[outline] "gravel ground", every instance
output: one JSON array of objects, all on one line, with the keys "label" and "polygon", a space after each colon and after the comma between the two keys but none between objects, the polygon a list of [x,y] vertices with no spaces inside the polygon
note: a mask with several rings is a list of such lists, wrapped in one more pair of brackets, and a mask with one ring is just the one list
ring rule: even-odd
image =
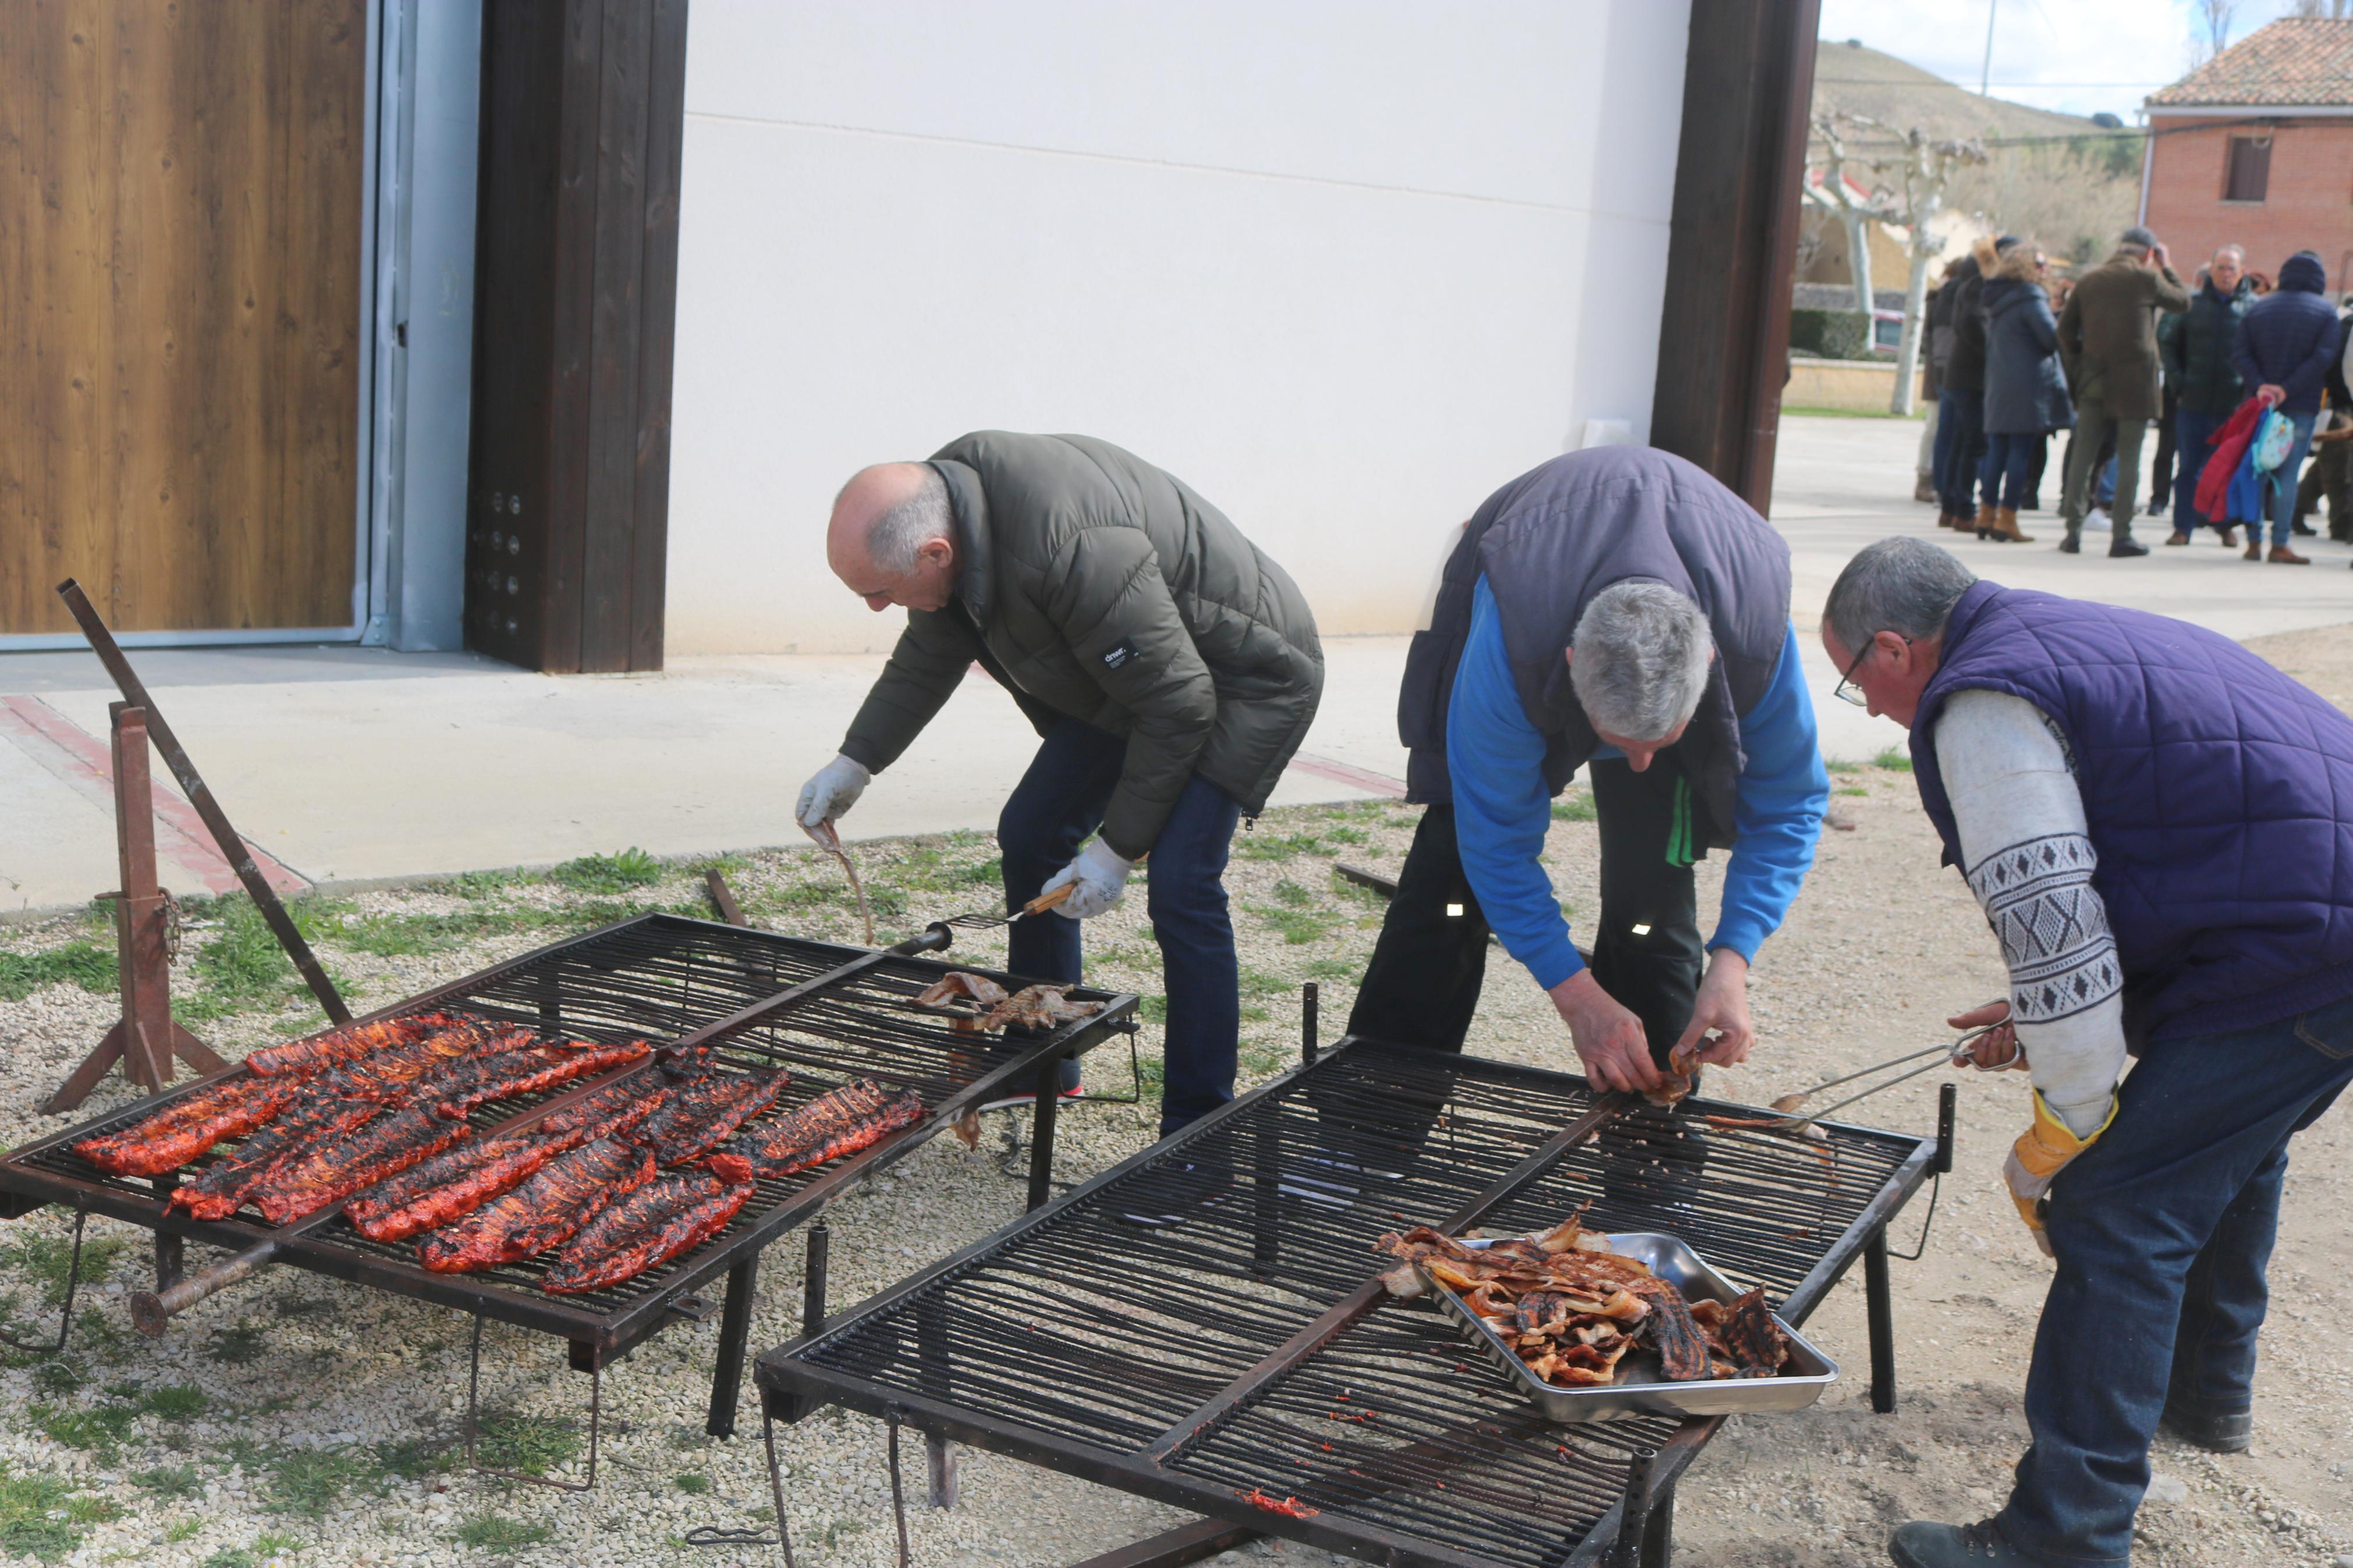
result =
[{"label": "gravel ground", "polygon": [[[768,1562],[773,1552],[685,1547],[696,1524],[759,1525],[767,1510],[755,1422],[724,1444],[701,1436],[715,1323],[670,1329],[608,1374],[601,1478],[586,1498],[474,1478],[450,1463],[464,1399],[467,1322],[457,1315],[281,1269],[199,1305],[158,1342],[130,1331],[123,1298],[145,1275],[145,1232],[94,1220],[109,1278],[85,1295],[67,1354],[0,1360],[0,1555],[231,1568],[489,1561],[573,1564]],[[2017,1079],[1968,1079],[1962,1090],[1958,1164],[1920,1261],[1896,1266],[1899,1413],[1873,1416],[1859,1370],[1803,1415],[1732,1423],[1689,1474],[1677,1519],[1681,1562],[1742,1567],[1882,1563],[1888,1529],[1907,1517],[1976,1518],[1993,1510],[2024,1433],[2018,1396],[2048,1269],[2010,1215],[1997,1170],[2024,1116]],[[1752,990],[1761,1044],[1750,1066],[1711,1077],[1709,1093],[1755,1102],[1940,1037],[1943,1016],[2001,989],[1993,942],[1936,850],[1905,773],[1873,767],[1834,775],[1833,830],[1789,923],[1763,952]],[[2223,1460],[2159,1437],[2158,1500],[2142,1511],[2141,1562],[2182,1564],[2353,1563],[2352,1354],[2338,1326],[2353,1316],[2341,1217],[2353,1205],[2353,1144],[2341,1112],[2299,1140],[2275,1261],[2253,1452]],[[1369,804],[1270,813],[1240,841],[1230,878],[1244,966],[1244,1083],[1280,1070],[1296,1053],[1298,984],[1322,981],[1327,1033],[1337,1033],[1378,923],[1378,905],[1328,874],[1335,858],[1396,869],[1416,814]],[[699,867],[650,867],[626,858],[543,877],[489,878],[320,905],[304,917],[349,995],[373,1006],[638,906],[702,912]],[[998,1168],[1027,1117],[994,1115],[977,1152],[942,1137],[833,1211],[833,1300],[843,1307],[1017,1216],[1022,1187]],[[925,1565],[1063,1564],[1183,1521],[1175,1510],[986,1454],[965,1453],[960,1508],[911,1512],[914,1560]],[[894,1555],[881,1427],[835,1410],[778,1434],[799,1556],[821,1568],[880,1568]],[[316,1024],[287,974],[251,943],[249,913],[224,907],[193,928],[174,983],[207,1038],[232,1056]],[[483,1380],[501,1458],[576,1476],[587,1391],[548,1340],[491,1326]],[[0,1143],[14,1144],[63,1126],[32,1109],[111,1021],[112,995],[18,980],[22,1000],[0,1001]],[[992,847],[971,836],[860,846],[884,937],[988,901]],[[752,919],[784,931],[856,940],[858,921],[831,862],[797,849],[734,858],[726,868]],[[1577,1065],[1547,1003],[1499,953],[1472,1049],[1569,1071]],[[0,1301],[20,1337],[48,1321],[67,1226],[47,1212],[0,1228]],[[1149,1143],[1151,1110],[1097,1104],[1064,1117],[1060,1175],[1080,1181]],[[1156,1018],[1158,973],[1140,899],[1089,927],[1092,982],[1141,993]],[[2353,628],[2267,640],[2257,647],[2341,702],[2353,693]],[[0,998],[34,961],[106,938],[91,921],[67,920],[0,931]],[[768,1254],[752,1336],[756,1350],[797,1331],[800,1250],[789,1242]],[[1556,820],[1547,855],[1573,919],[1593,911],[1597,844],[1589,821]],[[1859,1273],[1829,1298],[1807,1332],[1850,1369],[1867,1364]],[[1857,1120],[1912,1130],[1934,1125],[1935,1075],[1859,1107]],[[1112,1094],[1126,1087],[1126,1058],[1105,1049],[1088,1064],[1090,1086]],[[1232,1556],[1322,1565],[1327,1553],[1264,1542]],[[1002,940],[961,943],[975,961],[1001,962]],[[1141,1036],[1147,1088],[1156,1077],[1157,1028]],[[1906,1250],[1926,1209],[1918,1203],[1896,1227]],[[1710,908],[1721,858],[1700,868]]]}]

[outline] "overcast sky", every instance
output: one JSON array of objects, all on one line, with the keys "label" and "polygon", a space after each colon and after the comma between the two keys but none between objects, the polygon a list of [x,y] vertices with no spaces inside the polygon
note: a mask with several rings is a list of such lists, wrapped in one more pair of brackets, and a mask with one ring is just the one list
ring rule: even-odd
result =
[{"label": "overcast sky", "polygon": [[[1821,0],[1820,37],[1828,42],[1852,38],[1975,89],[1984,65],[1989,5],[1993,7],[1992,96],[2081,115],[2105,110],[2132,123],[2145,96],[2187,74],[2192,0]],[[2234,41],[2281,14],[2284,0],[2239,0],[2231,33]],[[1837,57],[1823,55],[1820,74],[1831,75]]]}]

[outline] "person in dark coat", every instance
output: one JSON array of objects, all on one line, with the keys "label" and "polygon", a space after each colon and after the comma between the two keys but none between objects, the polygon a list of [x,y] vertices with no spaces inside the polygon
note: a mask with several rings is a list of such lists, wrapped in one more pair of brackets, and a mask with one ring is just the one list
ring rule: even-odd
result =
[{"label": "person in dark coat", "polygon": [[1980,292],[1986,318],[1986,370],[1983,405],[1988,447],[1983,468],[1983,500],[1975,522],[1978,538],[2031,542],[2019,528],[2016,515],[2026,489],[2033,448],[2045,441],[2049,431],[2073,424],[2073,413],[2059,363],[2056,321],[2043,280],[2048,259],[2036,247],[2021,242],[2001,254]]},{"label": "person in dark coat", "polygon": [[1936,481],[1942,502],[1939,527],[1966,530],[1974,528],[1974,499],[1983,455],[1982,403],[1984,363],[1983,321],[1978,300],[1983,268],[1990,265],[1996,244],[1980,238],[1970,257],[1962,258],[1938,297],[1952,337],[1941,373],[1936,447]]},{"label": "person in dark coat", "polygon": [[[2233,342],[2232,360],[2241,378],[2265,404],[2289,420],[2295,436],[2271,500],[2271,542],[2268,558],[2273,563],[2308,564],[2309,560],[2290,549],[2297,475],[2309,450],[2327,374],[2341,346],[2342,333],[2337,312],[2325,296],[2326,270],[2317,254],[2303,249],[2282,265],[2277,290],[2248,308]],[[2266,558],[2252,530],[2245,559]]]},{"label": "person in dark coat", "polygon": [[2187,313],[2165,318],[2172,330],[2160,332],[2168,384],[2177,390],[2176,443],[2182,460],[2176,479],[2172,533],[2167,544],[2187,544],[2201,521],[2211,523],[2228,543],[2235,544],[2232,519],[2202,519],[2195,501],[2199,480],[2211,451],[2211,440],[2244,397],[2242,382],[2230,354],[2238,322],[2255,298],[2253,282],[2245,273],[2242,247],[2228,244],[2215,251]]},{"label": "person in dark coat", "polygon": [[[2295,521],[2298,533],[2313,532],[2304,523],[2327,497],[2328,537],[2342,543],[2353,540],[2353,389],[2348,389],[2341,353],[2330,367],[2326,384],[2326,403],[2313,439],[2313,458],[2296,490]],[[2353,327],[2353,297],[2347,297],[2338,310],[2341,328]]]},{"label": "person in dark coat", "polygon": [[2189,296],[2152,232],[2137,226],[2126,231],[2109,259],[2082,275],[2059,321],[2059,341],[2080,417],[2064,480],[2062,511],[2067,532],[2060,549],[2075,553],[2101,463],[2097,458],[2108,426],[2114,426],[2119,477],[2110,514],[2112,558],[2147,555],[2147,548],[2133,539],[2130,528],[2137,494],[2141,443],[2148,423],[2160,410],[2155,312],[2186,310]]}]

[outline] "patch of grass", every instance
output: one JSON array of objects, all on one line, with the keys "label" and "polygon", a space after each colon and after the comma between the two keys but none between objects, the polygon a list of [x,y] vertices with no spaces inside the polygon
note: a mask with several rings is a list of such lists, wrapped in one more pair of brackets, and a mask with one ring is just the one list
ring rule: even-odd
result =
[{"label": "patch of grass", "polygon": [[85,1354],[101,1363],[111,1363],[121,1361],[130,1348],[125,1331],[108,1315],[93,1308],[84,1310],[76,1321],[73,1337]]},{"label": "patch of grass", "polygon": [[270,1511],[316,1520],[327,1516],[354,1482],[366,1479],[368,1472],[360,1461],[348,1452],[338,1450],[305,1450],[281,1455],[270,1467]]},{"label": "patch of grass", "polygon": [[282,1290],[271,1299],[271,1306],[278,1317],[287,1320],[301,1320],[323,1316],[333,1310],[333,1303],[322,1298],[305,1295],[298,1290]]},{"label": "patch of grass", "polygon": [[129,1435],[139,1410],[129,1405],[102,1405],[85,1408],[66,1408],[37,1403],[26,1405],[26,1412],[38,1430],[58,1444],[111,1459]]},{"label": "patch of grass", "polygon": [[81,1545],[91,1525],[121,1518],[121,1509],[105,1499],[84,1495],[76,1485],[58,1478],[37,1475],[19,1475],[0,1465],[0,1551],[12,1557],[30,1557],[47,1565],[61,1562]]},{"label": "patch of grass", "polygon": [[1287,944],[1302,945],[1321,940],[1329,934],[1332,922],[1328,917],[1311,910],[1248,904],[1246,909],[1283,937]]},{"label": "patch of grass", "polygon": [[206,1521],[200,1518],[181,1521],[168,1527],[162,1539],[168,1544],[178,1544],[192,1539],[203,1531]]},{"label": "patch of grass", "polygon": [[499,869],[465,872],[453,877],[427,884],[427,890],[467,899],[480,899],[497,896],[530,879],[528,873],[514,869]]},{"label": "patch of grass", "polygon": [[234,1327],[213,1331],[202,1353],[209,1360],[217,1363],[235,1365],[248,1364],[266,1353],[266,1336],[263,1329],[248,1321],[242,1321]]},{"label": "patch of grass", "polygon": [[1589,792],[1580,790],[1566,794],[1555,801],[1551,808],[1552,818],[1556,821],[1589,822],[1597,820],[1598,813],[1596,805]]},{"label": "patch of grass", "polygon": [[480,1463],[486,1468],[509,1469],[534,1475],[544,1474],[571,1461],[582,1451],[582,1439],[572,1421],[513,1411],[486,1413],[480,1419],[477,1448]]},{"label": "patch of grass", "polygon": [[451,1444],[445,1439],[429,1437],[401,1439],[377,1445],[372,1452],[376,1465],[385,1476],[414,1482],[452,1469],[455,1460]]},{"label": "patch of grass", "polygon": [[1314,831],[1287,835],[1252,833],[1242,834],[1234,841],[1233,854],[1240,858],[1257,860],[1286,860],[1303,855],[1318,853],[1327,848],[1324,839]]},{"label": "patch of grass", "polygon": [[1333,826],[1324,829],[1323,837],[1332,844],[1349,845],[1362,844],[1368,841],[1368,836],[1360,829],[1345,826]]},{"label": "patch of grass", "polygon": [[712,1483],[707,1476],[691,1473],[681,1473],[672,1477],[672,1485],[678,1490],[688,1495],[702,1496],[710,1494],[712,1489]]},{"label": "patch of grass", "polygon": [[1866,787],[1849,785],[1840,787],[1833,792],[1837,795],[1843,796],[1868,796],[1870,792]]},{"label": "patch of grass", "polygon": [[1902,747],[1891,746],[1879,752],[1873,760],[1873,765],[1880,769],[1908,773],[1912,771],[1913,765],[1908,750]]},{"label": "patch of grass", "polygon": [[1139,997],[1137,1016],[1144,1022],[1161,1025],[1166,1025],[1167,1014],[1167,997],[1164,994],[1149,994]]},{"label": "patch of grass", "polygon": [[142,1395],[141,1402],[147,1412],[168,1423],[186,1423],[202,1415],[210,1407],[210,1398],[201,1389],[192,1384],[170,1384],[149,1389]]},{"label": "patch of grass", "polygon": [[69,1363],[61,1360],[50,1360],[40,1363],[33,1369],[32,1380],[37,1392],[54,1398],[71,1394],[82,1386],[87,1380],[80,1371]]},{"label": "patch of grass", "polygon": [[1834,774],[1842,773],[1856,773],[1863,771],[1865,764],[1850,761],[1826,760],[1825,766],[1828,772]]},{"label": "patch of grass", "polygon": [[1246,967],[1240,971],[1240,994],[1246,998],[1263,998],[1291,994],[1294,989],[1293,983],[1286,977]]},{"label": "patch of grass", "polygon": [[1271,891],[1280,903],[1293,908],[1309,908],[1315,903],[1314,896],[1307,889],[1285,878],[1278,881]]},{"label": "patch of grass", "polygon": [[141,1470],[131,1475],[132,1481],[142,1489],[164,1498],[188,1499],[202,1495],[204,1483],[201,1471],[192,1463]]},{"label": "patch of grass", "polygon": [[90,993],[112,993],[119,988],[115,952],[93,943],[78,942],[40,952],[24,954],[0,952],[0,1000],[23,1001],[34,991],[55,984],[70,984]]},{"label": "patch of grass", "polygon": [[553,1532],[546,1525],[522,1521],[496,1515],[477,1515],[461,1521],[452,1539],[471,1549],[508,1556],[525,1548],[551,1540]]},{"label": "patch of grass", "polygon": [[611,855],[593,854],[561,864],[546,873],[548,880],[580,892],[611,895],[659,882],[667,873],[665,867],[642,849],[633,847]]},{"label": "patch of grass", "polygon": [[[74,1249],[70,1238],[35,1234],[0,1253],[0,1259],[41,1287],[43,1306],[53,1311],[64,1308],[69,1279],[74,1268]],[[128,1243],[115,1237],[85,1237],[79,1261],[80,1288],[85,1290],[106,1282]]]},{"label": "patch of grass", "polygon": [[201,1568],[259,1568],[259,1561],[249,1550],[225,1548],[216,1552],[204,1560]]},{"label": "patch of grass", "polygon": [[499,904],[478,906],[446,913],[346,915],[331,938],[346,948],[385,957],[428,955],[450,951],[487,937],[569,922],[568,914],[525,905]]},{"label": "patch of grass", "polygon": [[309,1543],[298,1537],[280,1532],[265,1531],[256,1537],[251,1549],[257,1554],[265,1558],[284,1552],[307,1550]]},{"label": "patch of grass", "polygon": [[1321,981],[1338,981],[1353,983],[1362,977],[1366,963],[1356,960],[1337,957],[1314,960],[1305,966],[1306,976]]}]

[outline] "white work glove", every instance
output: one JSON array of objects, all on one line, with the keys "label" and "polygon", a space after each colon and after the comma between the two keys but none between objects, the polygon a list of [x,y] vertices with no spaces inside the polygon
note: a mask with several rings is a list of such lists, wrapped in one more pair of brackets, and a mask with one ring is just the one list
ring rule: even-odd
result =
[{"label": "white work glove", "polygon": [[872,776],[865,767],[845,755],[837,755],[805,784],[800,792],[794,815],[805,829],[815,830],[827,821],[839,817],[856,802]]},{"label": "white work glove", "polygon": [[1069,897],[1053,910],[1055,913],[1078,921],[1109,911],[1120,902],[1126,879],[1136,862],[1115,854],[1099,837],[1084,846],[1071,862],[1045,883],[1040,896],[1066,884],[1074,886]]}]

